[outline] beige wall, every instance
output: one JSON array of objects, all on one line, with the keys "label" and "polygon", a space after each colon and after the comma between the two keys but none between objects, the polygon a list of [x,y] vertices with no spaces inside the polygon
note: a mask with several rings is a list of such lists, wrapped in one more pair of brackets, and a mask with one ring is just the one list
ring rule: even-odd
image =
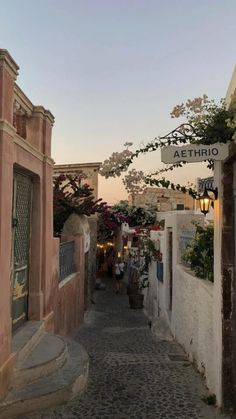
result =
[{"label": "beige wall", "polygon": [[232,95],[235,94],[236,88],[236,66],[235,66],[230,82],[227,90],[226,97],[226,101],[227,105],[229,105],[231,101]]},{"label": "beige wall", "polygon": [[84,183],[87,183],[90,187],[94,189],[94,192],[93,192],[95,199],[98,199],[98,172],[101,165],[101,163],[97,162],[93,162],[95,163],[87,163],[69,164],[55,165],[54,168],[54,175],[58,175],[62,173],[67,174],[76,175],[82,172],[86,175],[86,179],[84,179]]},{"label": "beige wall", "polygon": [[183,204],[185,208],[194,209],[194,202],[193,198],[188,195],[181,192],[170,189],[162,188],[146,188],[142,194],[138,194],[129,196],[129,202],[135,205],[140,206],[146,206],[144,207],[152,206],[159,211],[170,211],[175,210],[178,204]]}]

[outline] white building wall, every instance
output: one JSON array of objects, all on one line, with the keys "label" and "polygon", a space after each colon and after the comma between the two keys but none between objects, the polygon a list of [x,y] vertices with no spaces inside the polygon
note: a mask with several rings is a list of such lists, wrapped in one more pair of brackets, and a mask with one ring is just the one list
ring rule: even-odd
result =
[{"label": "white building wall", "polygon": [[205,373],[207,385],[211,391],[215,386],[215,361],[213,351],[214,344],[213,339],[213,284],[209,282],[197,278],[186,270],[184,270],[182,265],[176,265],[174,281],[175,279],[173,298],[173,308],[171,320],[171,329],[176,339],[184,348],[190,360],[195,362],[200,372]]},{"label": "white building wall", "polygon": [[[156,262],[152,262],[149,267],[149,287],[144,291],[145,299],[144,304],[147,316],[151,319],[158,318],[160,314],[160,304],[159,299],[164,300],[164,294],[163,296],[164,291],[162,283],[157,280],[157,275]],[[164,231],[151,231],[150,238],[155,241],[158,248],[162,249],[164,240]]]},{"label": "white building wall", "polygon": [[158,309],[158,285],[156,277],[156,264],[152,263],[149,269],[149,284],[148,288],[144,289],[144,305],[146,313],[149,319],[154,319],[158,317],[159,316]]},{"label": "white building wall", "polygon": [[[221,355],[222,351],[221,336],[221,324],[220,320],[221,312],[221,302],[220,274],[216,275],[214,284],[197,278],[187,269],[181,264],[180,243],[180,235],[182,230],[192,230],[195,228],[192,223],[193,220],[203,223],[204,217],[202,214],[196,214],[191,211],[174,211],[176,212],[158,213],[158,221],[165,219],[165,230],[161,232],[151,232],[151,238],[156,239],[157,237],[160,242],[160,251],[162,252],[164,268],[163,283],[157,279],[156,270],[156,261],[151,264],[149,272],[149,288],[146,293],[145,302],[145,309],[150,318],[154,320],[160,316],[166,320],[174,337],[181,344],[191,360],[195,362],[198,368],[206,377],[206,382],[211,392],[216,394],[219,406],[221,402]],[[173,246],[172,263],[173,281],[172,310],[169,309],[170,295],[169,288],[168,231],[172,231],[173,237]],[[220,264],[219,246],[215,248],[217,260]]]}]

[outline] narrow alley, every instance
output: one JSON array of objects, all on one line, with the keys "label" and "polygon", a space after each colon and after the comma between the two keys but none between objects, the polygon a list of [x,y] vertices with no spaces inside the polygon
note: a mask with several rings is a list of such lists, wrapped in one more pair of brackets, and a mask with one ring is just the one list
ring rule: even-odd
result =
[{"label": "narrow alley", "polygon": [[94,297],[94,304],[86,317],[85,322],[76,335],[76,340],[84,346],[90,357],[90,365],[89,382],[87,390],[79,399],[75,399],[64,405],[35,414],[20,416],[19,419],[126,419],[159,419],[222,418],[227,416],[221,415],[215,407],[209,406],[203,401],[208,395],[200,375],[187,360],[180,346],[173,341],[156,340],[151,333],[147,319],[142,310],[133,310],[129,308],[127,296],[124,289],[122,295],[116,295],[113,281],[108,279],[106,291],[96,291]]}]

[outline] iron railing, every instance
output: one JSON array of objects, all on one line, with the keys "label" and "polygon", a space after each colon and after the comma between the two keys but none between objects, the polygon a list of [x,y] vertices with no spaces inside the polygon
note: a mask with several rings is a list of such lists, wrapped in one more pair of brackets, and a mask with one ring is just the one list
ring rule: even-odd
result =
[{"label": "iron railing", "polygon": [[59,260],[59,282],[61,281],[70,275],[75,272],[74,255],[74,250],[75,246],[74,245],[74,241],[68,241],[60,243]]}]

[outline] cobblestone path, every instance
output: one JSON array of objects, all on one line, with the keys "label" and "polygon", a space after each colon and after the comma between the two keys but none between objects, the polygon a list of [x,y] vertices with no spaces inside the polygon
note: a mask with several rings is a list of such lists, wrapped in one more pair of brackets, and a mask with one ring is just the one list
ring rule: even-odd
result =
[{"label": "cobblestone path", "polygon": [[85,322],[75,337],[88,351],[90,358],[90,374],[88,388],[82,397],[75,399],[67,404],[33,415],[21,416],[21,419],[127,419],[172,419],[223,418],[216,408],[207,405],[201,400],[208,395],[200,376],[188,362],[184,361],[182,349],[174,342],[158,341],[152,335],[149,328],[147,319],[141,310],[131,310],[128,305],[128,297],[124,295],[116,295],[112,283],[105,291],[97,291],[94,296],[95,304],[86,317]]}]

